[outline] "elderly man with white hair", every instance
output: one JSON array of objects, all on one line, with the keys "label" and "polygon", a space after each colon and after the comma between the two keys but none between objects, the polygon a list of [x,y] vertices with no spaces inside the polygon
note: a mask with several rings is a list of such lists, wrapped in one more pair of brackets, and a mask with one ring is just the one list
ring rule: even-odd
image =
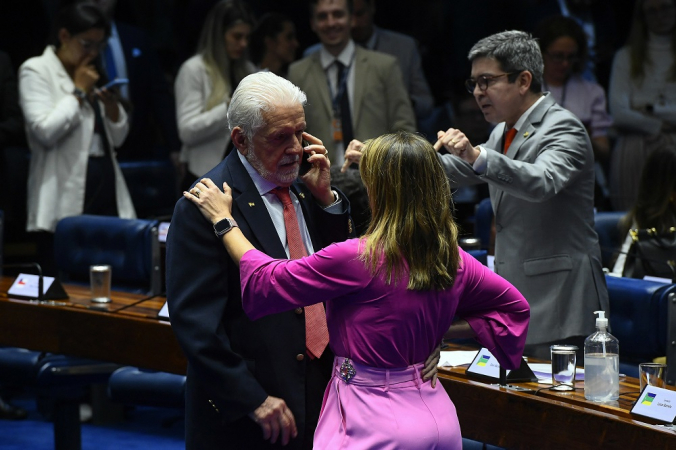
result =
[{"label": "elderly man with white hair", "polygon": [[[303,308],[253,321],[249,320],[242,310],[238,267],[231,260],[219,240],[221,235],[237,225],[258,250],[276,258],[293,258],[298,250],[311,254],[333,242],[346,240],[352,233],[348,201],[337,191],[331,189],[328,154],[321,141],[305,131],[305,94],[290,82],[269,72],[260,72],[245,77],[234,92],[227,114],[232,140],[237,149],[205,175],[221,187],[225,181],[234,191],[233,219],[210,224],[195,206],[182,197],[176,205],[167,240],[167,294],[172,327],[188,360],[186,406],[186,449],[237,448],[272,448],[289,443],[285,448],[310,448],[321,406],[324,389],[330,378],[333,356],[327,347],[328,337],[323,304],[313,310]],[[304,152],[308,155],[309,171],[299,176]],[[199,197],[198,179],[189,192]]]}]

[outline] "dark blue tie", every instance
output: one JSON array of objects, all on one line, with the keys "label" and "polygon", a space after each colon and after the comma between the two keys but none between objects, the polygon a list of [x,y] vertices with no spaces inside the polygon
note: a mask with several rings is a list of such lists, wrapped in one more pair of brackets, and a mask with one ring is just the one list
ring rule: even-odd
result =
[{"label": "dark blue tie", "polygon": [[337,93],[340,97],[338,103],[340,110],[341,125],[342,129],[343,142],[346,149],[353,138],[353,132],[350,108],[347,85],[347,78],[348,74],[344,72],[346,68],[344,64],[337,60],[335,62],[337,69]]}]

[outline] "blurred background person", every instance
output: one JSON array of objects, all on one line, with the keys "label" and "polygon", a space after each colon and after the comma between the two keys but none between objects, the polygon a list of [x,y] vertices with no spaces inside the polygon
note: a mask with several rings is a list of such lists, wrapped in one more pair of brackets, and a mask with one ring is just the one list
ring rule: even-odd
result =
[{"label": "blurred background person", "polygon": [[82,214],[96,214],[135,218],[135,211],[125,181],[115,158],[115,148],[121,145],[127,135],[129,127],[126,112],[119,102],[115,90],[100,90],[107,80],[100,63],[99,53],[105,44],[110,31],[109,25],[100,7],[89,3],[78,3],[63,7],[57,15],[52,36],[53,45],[48,45],[42,55],[28,60],[19,69],[19,94],[31,156],[27,186],[28,194],[27,231],[36,233],[37,256],[45,274],[55,276],[56,268],[53,261],[53,232],[60,218]]},{"label": "blurred background person", "polygon": [[[667,146],[656,150],[649,155],[644,166],[639,186],[637,200],[627,215],[620,221],[621,232],[626,235],[621,251],[611,272],[619,276],[625,276],[625,265],[632,242],[632,236],[628,233],[630,229],[641,229],[654,228],[660,236],[676,226],[676,146]],[[674,248],[674,259],[676,259],[676,248]]]},{"label": "blurred background person", "polygon": [[108,79],[125,78],[129,80],[128,85],[120,86],[119,91],[127,109],[130,125],[129,134],[117,152],[119,160],[162,159],[171,158],[177,165],[180,147],[175,117],[175,105],[170,84],[162,69],[157,52],[152,46],[146,32],[143,28],[116,19],[115,13],[118,0],[93,0],[103,11],[111,24],[111,34],[102,53],[102,60]]},{"label": "blurred background person", "polygon": [[609,184],[612,205],[615,210],[627,211],[635,204],[642,169],[648,155],[655,149],[676,143],[676,0],[636,0],[633,23],[627,45],[617,52],[613,65],[609,93],[610,109],[618,135],[611,157]]},{"label": "blurred background person", "polygon": [[178,130],[182,142],[181,159],[186,165],[185,175],[181,184],[184,188],[189,188],[193,181],[218,164],[224,157],[231,143],[226,117],[227,109],[232,93],[241,79],[256,70],[247,57],[247,49],[250,35],[255,23],[254,17],[247,5],[237,0],[222,0],[215,5],[208,14],[201,34],[197,53],[181,66],[175,82],[175,90]]},{"label": "blurred background person", "polygon": [[296,54],[299,44],[296,35],[296,28],[294,22],[283,14],[274,12],[263,15],[260,19],[250,38],[250,52],[251,60],[260,70],[268,70],[277,75],[286,77],[289,64],[296,60]]},{"label": "blurred background person", "polygon": [[599,210],[610,210],[606,180],[606,169],[610,154],[610,142],[608,136],[608,130],[612,124],[607,108],[605,91],[598,83],[583,79],[583,73],[588,55],[587,38],[583,29],[574,19],[562,16],[552,16],[542,21],[535,30],[534,36],[538,38],[544,62],[543,83],[543,91],[550,91],[557,103],[575,114],[585,126],[590,136],[595,159],[596,186],[595,193],[595,207]]},{"label": "blurred background person", "polygon": [[[376,11],[375,0],[353,0],[353,18],[351,28],[351,36],[356,44],[367,49],[388,54],[395,57],[399,63],[405,88],[408,92],[417,121],[423,120],[431,113],[434,106],[434,99],[422,68],[421,58],[417,43],[414,38],[401,33],[377,27],[374,23],[374,16]],[[317,44],[309,48],[304,52],[304,57],[319,50],[321,45]]]}]

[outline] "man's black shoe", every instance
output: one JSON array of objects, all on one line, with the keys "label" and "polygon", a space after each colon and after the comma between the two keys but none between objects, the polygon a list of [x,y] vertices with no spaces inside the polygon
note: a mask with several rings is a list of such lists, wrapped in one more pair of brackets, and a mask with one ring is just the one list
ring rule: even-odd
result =
[{"label": "man's black shoe", "polygon": [[0,419],[9,420],[21,420],[27,418],[27,412],[20,408],[14,406],[4,401],[0,397]]}]

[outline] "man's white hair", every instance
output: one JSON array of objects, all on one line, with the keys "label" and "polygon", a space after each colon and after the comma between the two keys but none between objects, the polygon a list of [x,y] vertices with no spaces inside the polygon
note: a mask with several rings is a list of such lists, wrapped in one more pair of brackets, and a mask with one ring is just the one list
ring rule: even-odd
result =
[{"label": "man's white hair", "polygon": [[263,112],[269,112],[278,106],[291,106],[298,105],[305,106],[307,99],[306,94],[291,82],[270,72],[259,72],[249,75],[241,80],[232,97],[227,113],[228,124],[231,131],[236,127],[240,127],[250,143],[254,136],[265,124],[263,118]]}]

